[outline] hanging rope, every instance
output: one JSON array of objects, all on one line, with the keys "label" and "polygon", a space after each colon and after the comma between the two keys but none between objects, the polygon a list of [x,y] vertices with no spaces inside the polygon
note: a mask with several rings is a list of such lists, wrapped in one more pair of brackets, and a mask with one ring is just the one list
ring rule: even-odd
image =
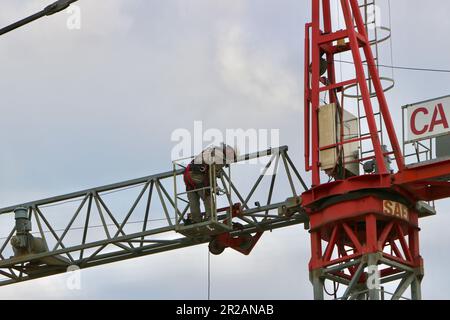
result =
[{"label": "hanging rope", "polygon": [[328,291],[325,285],[324,284],[324,289],[325,293],[329,296],[334,297],[334,299],[337,299],[337,294],[339,290],[340,284],[334,281],[333,282],[333,292],[328,292]]},{"label": "hanging rope", "polygon": [[[394,60],[393,45],[392,28],[392,17],[391,6],[391,2],[392,1],[388,0],[389,22],[389,27],[391,34],[389,39],[390,43],[390,50],[391,62],[391,66],[394,66],[395,65]],[[394,70],[396,70],[392,67],[391,70],[393,79],[395,78],[395,74]]]},{"label": "hanging rope", "polygon": [[211,292],[211,254],[208,247],[207,269],[207,297],[208,301],[210,300]]}]

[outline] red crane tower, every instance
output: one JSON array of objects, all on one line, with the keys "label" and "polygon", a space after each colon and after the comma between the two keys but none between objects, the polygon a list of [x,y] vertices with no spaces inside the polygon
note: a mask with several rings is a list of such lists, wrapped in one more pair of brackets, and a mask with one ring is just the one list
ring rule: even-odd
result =
[{"label": "red crane tower", "polygon": [[[305,148],[306,170],[312,172],[312,188],[303,194],[303,204],[310,218],[311,257],[309,268],[315,299],[324,299],[324,281],[327,279],[347,286],[342,298],[360,298],[379,299],[384,295],[381,284],[401,280],[392,296],[398,300],[410,286],[412,299],[421,299],[421,283],[424,273],[423,262],[419,248],[419,219],[434,212],[424,202],[450,197],[450,185],[446,179],[450,172],[450,161],[428,163],[412,167],[406,167],[401,150],[372,49],[373,42],[369,40],[367,22],[362,15],[361,4],[356,0],[341,0],[340,4],[346,27],[333,31],[330,0],[312,0],[312,22],[306,25],[305,58]],[[338,82],[336,78],[336,56],[345,52],[351,53],[355,71],[353,76]],[[363,115],[354,118],[347,110],[346,99],[349,95],[347,90],[358,88],[358,99],[363,107]],[[383,133],[376,119],[377,115],[381,118],[387,134],[389,147],[382,143]],[[358,126],[367,125],[368,134],[358,134]],[[326,173],[332,182],[322,183],[322,172]],[[364,153],[357,147],[363,144],[371,149]],[[396,173],[391,167],[391,158],[395,159]],[[327,93],[327,102],[320,98],[322,93]],[[360,164],[364,166],[364,174],[359,173]]]}]

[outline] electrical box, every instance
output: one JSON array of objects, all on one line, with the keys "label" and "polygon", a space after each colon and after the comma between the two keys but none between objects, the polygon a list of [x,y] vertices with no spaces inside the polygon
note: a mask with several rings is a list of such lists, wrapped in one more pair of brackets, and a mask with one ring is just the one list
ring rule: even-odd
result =
[{"label": "electrical box", "polygon": [[446,135],[437,137],[436,140],[436,156],[438,159],[450,157],[450,133]]},{"label": "electrical box", "polygon": [[[339,158],[338,152],[339,148],[335,145],[341,142],[341,135],[340,116],[339,111],[335,104],[330,104],[319,107],[319,130],[320,158],[321,168],[328,174],[332,176]],[[359,156],[359,141],[344,144],[343,148],[346,176],[356,176],[360,174],[360,168],[358,160]],[[347,141],[359,138],[359,123],[358,118],[349,112],[344,110],[343,113],[343,141]]]}]

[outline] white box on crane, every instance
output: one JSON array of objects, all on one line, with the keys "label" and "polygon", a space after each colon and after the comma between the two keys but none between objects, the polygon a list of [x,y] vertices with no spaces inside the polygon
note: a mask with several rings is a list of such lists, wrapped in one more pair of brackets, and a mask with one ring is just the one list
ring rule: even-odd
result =
[{"label": "white box on crane", "polygon": [[[332,176],[339,158],[338,151],[339,149],[336,145],[341,142],[341,128],[339,118],[340,118],[339,111],[336,104],[328,104],[320,107],[319,112],[319,134],[320,160],[321,168],[328,174]],[[356,176],[360,174],[360,166],[358,161],[359,155],[359,141],[354,141],[343,145],[345,168],[347,175]],[[359,138],[359,122],[357,117],[347,111],[343,110],[343,142]]]}]

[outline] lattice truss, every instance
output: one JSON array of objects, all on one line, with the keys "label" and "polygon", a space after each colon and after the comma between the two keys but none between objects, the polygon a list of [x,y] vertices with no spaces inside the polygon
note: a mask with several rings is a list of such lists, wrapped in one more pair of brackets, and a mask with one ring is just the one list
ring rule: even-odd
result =
[{"label": "lattice truss", "polygon": [[[371,241],[368,237],[367,230],[362,229],[362,224],[349,221],[335,224],[324,238],[328,241],[321,241],[321,258],[323,262],[323,267],[321,276],[324,282],[329,281],[333,283],[333,290],[325,289],[328,294],[342,300],[353,299],[370,299],[371,293],[381,295],[381,299],[409,299],[406,290],[411,287],[411,298],[415,299],[419,291],[414,287],[419,285],[423,275],[423,270],[417,270],[414,266],[418,248],[417,235],[414,230],[401,221],[392,221],[388,222],[376,221],[380,227],[378,238],[375,245],[379,251],[377,254],[366,254]],[[377,272],[378,289],[372,292],[367,285],[370,276],[375,274]],[[370,223],[370,219],[376,219],[372,216],[368,216],[365,223]],[[325,288],[331,286],[324,283]]]},{"label": "lattice truss", "polygon": [[[212,237],[187,237],[175,232],[175,216],[179,217],[189,211],[189,205],[182,202],[183,207],[175,208],[174,193],[174,183],[180,191],[184,186],[182,180],[182,170],[178,170],[73,193],[61,196],[0,209],[1,228],[0,263],[1,286],[18,282],[65,272],[71,266],[86,268],[137,257],[196,245],[209,242]],[[282,147],[239,157],[237,163],[231,164],[234,180],[225,171],[218,183],[226,190],[233,190],[232,194],[217,199],[217,207],[229,207],[237,203],[242,209],[239,215],[232,220],[241,222],[242,227],[230,233],[232,237],[242,234],[251,234],[307,222],[308,218],[305,213],[299,211],[294,214],[284,214],[289,204],[286,199],[286,191],[290,190],[294,200],[306,189],[306,185],[288,155],[288,147]],[[11,242],[16,233],[14,210],[18,207],[25,207],[34,229],[30,232],[34,239],[34,246],[25,253],[15,255]],[[252,173],[256,178],[251,180]]]}]

